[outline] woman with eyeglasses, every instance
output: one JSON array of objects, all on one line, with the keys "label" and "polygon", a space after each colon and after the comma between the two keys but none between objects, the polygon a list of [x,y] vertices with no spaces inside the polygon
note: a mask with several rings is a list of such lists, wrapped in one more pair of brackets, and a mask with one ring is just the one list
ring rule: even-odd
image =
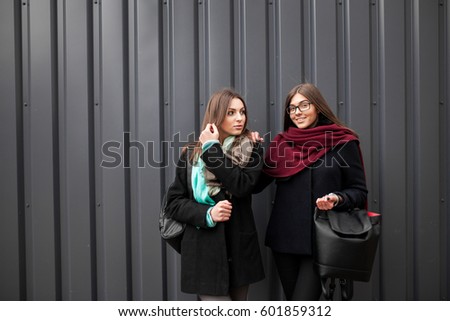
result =
[{"label": "woman with eyeglasses", "polygon": [[270,144],[265,157],[265,165],[256,190],[258,192],[275,180],[276,184],[275,200],[266,233],[265,244],[271,248],[284,291],[287,300],[318,300],[322,292],[320,278],[313,268],[312,245],[313,215],[316,206],[321,210],[338,209],[345,209],[364,206],[367,195],[364,169],[360,152],[358,136],[335,116],[317,87],[312,84],[304,83],[294,87],[287,95],[284,108],[284,131],[276,136]]},{"label": "woman with eyeglasses", "polygon": [[[262,148],[251,140],[251,135],[247,128],[248,110],[243,98],[233,90],[223,89],[213,94],[208,102],[198,142],[184,150],[177,165],[175,181],[168,190],[166,211],[175,220],[187,223],[181,245],[181,288],[183,292],[197,294],[201,300],[246,300],[250,284],[262,280],[264,276],[263,268],[257,233],[251,206],[252,192],[262,168]],[[192,163],[191,186],[187,186],[187,162]]]}]

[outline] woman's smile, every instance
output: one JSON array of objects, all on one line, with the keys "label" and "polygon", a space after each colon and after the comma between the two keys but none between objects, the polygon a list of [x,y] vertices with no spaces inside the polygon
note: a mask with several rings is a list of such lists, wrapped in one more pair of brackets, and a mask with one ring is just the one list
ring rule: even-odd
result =
[{"label": "woman's smile", "polygon": [[[300,111],[300,108],[296,108],[294,113],[289,114],[292,121],[298,128],[304,129],[313,127],[317,124],[318,118],[318,113],[314,105],[310,103],[310,108],[304,111]],[[306,97],[298,93],[293,96],[291,100],[290,105],[296,107],[303,103],[308,101]]]}]

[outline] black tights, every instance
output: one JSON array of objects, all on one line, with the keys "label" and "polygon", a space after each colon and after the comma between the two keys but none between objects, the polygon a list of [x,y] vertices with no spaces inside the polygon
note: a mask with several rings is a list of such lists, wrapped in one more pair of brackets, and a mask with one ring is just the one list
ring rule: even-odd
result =
[{"label": "black tights", "polygon": [[275,261],[281,281],[285,295],[287,300],[300,301],[312,301],[319,300],[322,290],[319,275],[314,271],[313,264],[313,260],[312,256],[281,253],[273,251]]}]

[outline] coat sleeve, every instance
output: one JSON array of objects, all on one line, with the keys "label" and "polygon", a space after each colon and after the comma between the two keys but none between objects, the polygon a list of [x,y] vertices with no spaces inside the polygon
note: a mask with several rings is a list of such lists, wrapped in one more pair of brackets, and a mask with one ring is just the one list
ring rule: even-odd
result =
[{"label": "coat sleeve", "polygon": [[257,182],[255,187],[253,191],[254,194],[257,194],[261,192],[269,185],[274,181],[274,178],[264,173],[264,171],[261,171]]},{"label": "coat sleeve", "polygon": [[220,181],[227,190],[229,192],[234,196],[239,197],[244,197],[251,194],[257,182],[263,164],[262,157],[262,149],[257,143],[252,150],[251,158],[247,166],[242,168],[232,163],[231,159],[225,156],[219,143],[216,143],[206,150],[203,153],[201,157],[209,171],[213,173]]},{"label": "coat sleeve", "polygon": [[208,205],[198,203],[194,200],[190,199],[187,184],[187,164],[186,153],[182,153],[179,161],[176,167],[176,172],[174,181],[170,186],[167,192],[166,198],[167,200],[166,211],[169,217],[181,222],[193,225],[197,227],[207,228],[206,217],[206,213],[210,206]]},{"label": "coat sleeve", "polygon": [[338,205],[335,209],[342,209],[365,208],[368,191],[367,192],[365,174],[362,157],[358,144],[355,142],[350,142],[341,147],[339,151],[341,159],[345,161],[341,166],[342,180],[342,190],[334,192],[343,198],[343,202]]}]

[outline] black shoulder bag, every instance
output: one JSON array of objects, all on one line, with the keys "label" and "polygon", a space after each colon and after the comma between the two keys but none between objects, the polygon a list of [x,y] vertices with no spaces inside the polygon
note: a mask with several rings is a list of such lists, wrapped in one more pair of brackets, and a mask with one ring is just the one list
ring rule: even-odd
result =
[{"label": "black shoulder bag", "polygon": [[[159,226],[161,237],[174,249],[179,253],[181,253],[181,243],[183,236],[186,224],[180,222],[168,217],[166,210],[167,204],[167,193],[165,193],[163,197],[160,213],[159,220]],[[192,198],[193,192],[192,193],[191,179],[192,165],[189,161],[189,149],[188,149],[186,162],[187,182],[187,186],[190,198]]]},{"label": "black shoulder bag", "polygon": [[[341,287],[343,300],[350,300],[353,295],[353,281],[358,281],[369,282],[379,239],[380,231],[380,214],[374,213],[361,209],[356,209],[348,211],[335,211],[333,210],[323,211],[316,208],[314,216],[314,253],[315,267],[321,278],[323,292],[325,299],[332,300],[335,287],[335,279],[339,279]],[[326,285],[329,278],[330,285],[328,290]]]}]

